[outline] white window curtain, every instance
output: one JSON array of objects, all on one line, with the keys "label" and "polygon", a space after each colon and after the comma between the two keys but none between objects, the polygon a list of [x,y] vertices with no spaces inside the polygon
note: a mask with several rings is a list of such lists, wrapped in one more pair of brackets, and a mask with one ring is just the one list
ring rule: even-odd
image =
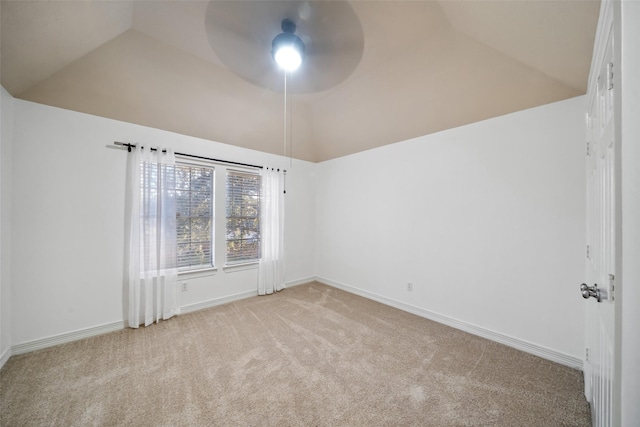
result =
[{"label": "white window curtain", "polygon": [[259,263],[258,295],[272,294],[285,288],[284,269],[284,178],[283,173],[265,168],[261,172],[261,214],[260,218],[261,240],[261,257]]},{"label": "white window curtain", "polygon": [[127,203],[129,210],[128,297],[128,325],[135,329],[141,324],[147,326],[162,319],[167,319],[179,313],[177,277],[175,174],[175,155],[171,149],[152,151],[148,148],[131,147],[133,151],[129,157],[129,165],[127,189]]}]

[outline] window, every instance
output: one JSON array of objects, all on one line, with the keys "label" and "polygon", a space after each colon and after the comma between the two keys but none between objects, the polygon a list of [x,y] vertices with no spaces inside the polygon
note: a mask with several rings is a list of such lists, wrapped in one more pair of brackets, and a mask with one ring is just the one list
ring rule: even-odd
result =
[{"label": "window", "polygon": [[213,168],[209,167],[183,164],[176,164],[176,221],[177,243],[177,260],[179,269],[183,270],[212,267],[214,258],[213,243],[213,183],[214,173]]},{"label": "window", "polygon": [[227,264],[229,265],[254,261],[260,259],[260,189],[261,181],[259,175],[250,173],[228,170],[226,182],[226,240]]}]

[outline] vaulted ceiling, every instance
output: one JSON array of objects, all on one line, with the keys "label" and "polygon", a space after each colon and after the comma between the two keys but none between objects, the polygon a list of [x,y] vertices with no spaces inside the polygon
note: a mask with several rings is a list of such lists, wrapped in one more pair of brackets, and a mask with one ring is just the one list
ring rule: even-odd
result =
[{"label": "vaulted ceiling", "polygon": [[[579,0],[355,1],[1,1],[1,83],[14,97],[244,147],[316,162],[337,157],[579,95],[585,94],[600,1]],[[307,46],[308,61],[292,77],[288,90],[290,140],[284,144],[284,80],[270,57],[270,44],[284,18],[294,19]]]}]

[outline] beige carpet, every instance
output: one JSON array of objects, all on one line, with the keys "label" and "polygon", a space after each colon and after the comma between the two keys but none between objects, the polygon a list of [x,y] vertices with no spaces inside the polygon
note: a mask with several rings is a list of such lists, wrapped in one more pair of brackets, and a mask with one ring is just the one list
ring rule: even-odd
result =
[{"label": "beige carpet", "polygon": [[92,425],[115,426],[364,426],[591,426],[589,408],[583,394],[583,373],[325,285],[314,283],[287,289],[273,296],[256,297],[192,313],[141,330],[125,330],[10,358],[0,373],[0,426],[83,426]]}]

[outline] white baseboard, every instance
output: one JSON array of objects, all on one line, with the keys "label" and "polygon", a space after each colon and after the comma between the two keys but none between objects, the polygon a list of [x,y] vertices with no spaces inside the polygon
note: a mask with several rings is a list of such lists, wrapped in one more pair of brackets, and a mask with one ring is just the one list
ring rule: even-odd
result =
[{"label": "white baseboard", "polygon": [[[287,288],[315,281],[373,300],[464,331],[517,349],[578,370],[583,370],[583,360],[534,344],[471,324],[443,315],[354,287],[328,279],[320,277],[311,277],[287,282]],[[110,323],[88,328],[15,345],[0,355],[0,368],[7,362],[11,355],[22,354],[41,349],[119,330],[126,328],[125,320]],[[258,295],[257,291],[253,290],[180,307],[183,314]]]},{"label": "white baseboard", "polygon": [[12,348],[11,354],[14,355],[26,353],[33,351],[42,349],[53,346],[99,335],[124,329],[126,324],[123,320],[97,326],[74,331],[23,343],[15,345]]},{"label": "white baseboard", "polygon": [[227,296],[217,298],[196,303],[187,305],[181,307],[181,314],[185,314],[208,308],[227,303],[251,297],[257,295],[257,290],[247,291]]},{"label": "white baseboard", "polygon": [[[242,292],[240,293],[192,304],[181,307],[181,313],[184,314],[208,308],[234,301],[248,298],[253,296],[257,296],[257,289],[255,290]],[[315,280],[315,277],[309,277],[307,278],[299,279],[287,282],[285,287],[291,287],[303,284],[309,283]]]},{"label": "white baseboard", "polygon": [[328,279],[316,276],[315,280],[322,283],[396,308],[452,327],[508,346],[578,370],[583,370],[583,361],[578,358],[553,350],[516,338],[493,331],[437,313],[367,291],[348,285]]},{"label": "white baseboard", "polygon": [[316,277],[306,277],[308,278],[304,278],[286,282],[286,287],[291,287],[300,285],[305,284],[307,284],[316,280]]},{"label": "white baseboard", "polygon": [[[39,339],[18,344],[7,350],[0,356],[0,368],[4,365],[11,356],[30,352],[61,344],[67,343],[123,329],[127,326],[125,320],[88,328]],[[188,313],[257,295],[257,289],[188,305],[181,306],[181,313],[184,314]],[[310,277],[289,282],[285,285],[288,287],[295,286],[313,281],[316,278]]]},{"label": "white baseboard", "polygon": [[7,348],[0,356],[0,369],[2,369],[2,368],[12,355],[12,350],[11,348]]},{"label": "white baseboard", "polygon": [[[71,342],[123,329],[127,327],[127,322],[123,320],[115,322],[61,334],[19,344],[12,346],[11,351],[7,351],[2,356],[1,363],[4,364],[11,355],[16,355],[38,350],[57,345]],[[181,306],[181,313],[184,314],[206,308],[257,295],[257,291],[249,291],[185,306]]]}]

